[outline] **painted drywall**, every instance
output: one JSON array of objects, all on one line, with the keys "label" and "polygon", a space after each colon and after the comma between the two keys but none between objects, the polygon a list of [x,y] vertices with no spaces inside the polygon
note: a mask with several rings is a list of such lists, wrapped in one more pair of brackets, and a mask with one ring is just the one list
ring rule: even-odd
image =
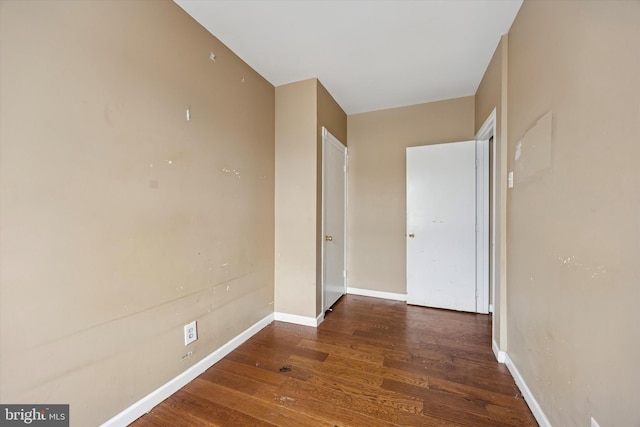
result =
[{"label": "painted drywall", "polygon": [[[508,35],[504,35],[501,39],[494,53],[476,92],[475,97],[475,130],[478,131],[495,107],[498,111],[502,111],[501,98],[502,66],[503,56],[503,46]],[[500,122],[500,114],[497,114],[496,120]]]},{"label": "painted drywall", "polygon": [[507,312],[506,308],[507,298],[506,268],[507,264],[506,254],[507,182],[507,151],[506,130],[507,122],[506,87],[507,79],[508,35],[503,35],[486,70],[475,96],[475,131],[479,131],[494,109],[496,110],[494,142],[492,148],[492,154],[495,158],[495,187],[493,191],[496,224],[494,249],[498,268],[495,270],[493,324],[492,338],[500,351],[507,351]]},{"label": "painted drywall", "polygon": [[316,99],[317,79],[311,79],[276,87],[276,179],[275,202],[276,210],[275,251],[275,308],[276,312],[316,318],[316,229],[318,220],[316,204],[317,173],[317,104]]},{"label": "painted drywall", "polygon": [[348,146],[347,135],[347,115],[318,79],[317,86],[318,142],[319,148],[318,152],[322,153],[322,137],[321,130],[323,126],[328,129],[330,133],[346,146]]},{"label": "painted drywall", "polygon": [[[1,1],[0,6],[0,284],[0,402],[5,403],[70,403],[71,426],[99,425],[189,367],[273,311],[274,221],[274,88],[172,2]],[[183,341],[183,325],[197,319],[199,340],[185,348]],[[186,108],[191,107],[191,121],[186,121]]]},{"label": "painted drywall", "polygon": [[316,264],[316,316],[321,314],[323,310],[322,303],[322,271],[323,267],[321,254],[323,241],[322,228],[322,182],[323,184],[322,175],[323,168],[322,161],[322,128],[324,127],[335,137],[346,146],[347,144],[347,115],[319,80],[316,87],[317,95],[317,134],[316,138],[317,148],[317,172],[318,170],[316,193],[317,219],[318,218],[316,230],[316,253],[318,254]]},{"label": "painted drywall", "polygon": [[[640,312],[637,307],[640,302],[640,167],[640,1],[525,1],[509,33],[508,64],[508,170],[517,170],[517,147],[524,134],[545,114],[552,113],[552,130],[549,165],[516,185],[508,194],[508,353],[552,424],[559,426],[587,426],[592,415],[603,426],[640,426],[637,386],[640,382]],[[535,142],[527,140],[526,150],[537,150]]]},{"label": "painted drywall", "polygon": [[276,87],[276,227],[275,306],[277,312],[302,316],[315,319],[322,311],[321,255],[322,209],[322,126],[346,143],[347,116],[317,78],[306,80]]},{"label": "painted drywall", "polygon": [[450,100],[352,115],[348,116],[349,166],[348,245],[348,282],[350,287],[385,292],[406,294],[406,223],[405,182],[406,178],[405,155],[406,147],[474,139],[474,96]]}]

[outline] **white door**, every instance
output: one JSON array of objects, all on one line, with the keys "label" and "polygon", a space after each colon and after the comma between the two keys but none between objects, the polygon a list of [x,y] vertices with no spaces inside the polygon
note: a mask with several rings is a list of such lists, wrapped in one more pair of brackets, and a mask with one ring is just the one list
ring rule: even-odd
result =
[{"label": "white door", "polygon": [[477,312],[476,295],[476,140],[452,143],[406,148],[407,196],[407,303],[470,312]]},{"label": "white door", "polygon": [[323,261],[323,312],[329,309],[346,291],[346,200],[347,148],[323,128],[323,223],[322,245]]}]

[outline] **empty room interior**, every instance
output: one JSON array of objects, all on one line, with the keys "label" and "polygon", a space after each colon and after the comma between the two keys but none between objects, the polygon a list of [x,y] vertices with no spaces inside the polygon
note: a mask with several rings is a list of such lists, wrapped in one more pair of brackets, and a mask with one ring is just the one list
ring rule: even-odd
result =
[{"label": "empty room interior", "polygon": [[[265,391],[279,378],[301,385],[321,363],[300,356],[324,357],[342,345],[360,359],[340,369],[393,373],[400,362],[380,348],[369,351],[385,359],[363,360],[376,331],[359,329],[369,317],[392,308],[390,331],[400,325],[397,340],[420,336],[437,312],[447,327],[435,328],[439,340],[421,344],[424,353],[448,342],[464,355],[457,317],[488,325],[484,349],[494,369],[518,386],[514,398],[525,402],[537,424],[551,426],[640,426],[637,388],[640,381],[640,6],[639,0],[477,1],[146,1],[0,0],[0,404],[68,404],[70,426],[129,425],[220,361],[237,367],[241,358],[223,359],[262,332],[291,330],[300,354],[274,368],[267,360],[250,367],[269,384],[257,384],[248,399],[269,409],[259,423],[237,422],[225,425],[519,425],[476,414],[485,423],[455,416],[438,421],[427,411],[430,394],[408,376],[384,380],[384,395],[365,396],[387,418],[363,424],[348,421],[349,405],[341,405],[340,392],[350,399],[347,379],[324,377],[327,396],[336,396],[334,414],[304,413],[309,424],[270,420],[275,412],[295,413],[292,398],[275,399]],[[422,148],[448,147],[470,141],[471,206],[455,212],[470,212],[474,224],[469,309],[429,302],[437,291],[424,290],[438,253],[463,252],[451,239],[413,230],[412,155]],[[461,54],[501,12],[500,25],[484,52]],[[342,320],[353,337],[312,349],[314,338],[336,326]],[[461,173],[434,164],[448,174],[439,201],[453,200]],[[425,397],[409,411],[391,401],[405,388]],[[475,30],[446,32],[449,21],[421,10],[455,11],[455,23]],[[458,73],[442,66],[479,70],[466,86],[454,85]],[[447,218],[426,221],[425,230],[443,230]],[[254,408],[236,406],[239,416],[261,418]],[[472,412],[495,404],[474,396]],[[420,39],[426,27],[447,37]],[[461,376],[447,385],[471,388]],[[390,79],[382,73],[393,64],[397,72]],[[443,44],[448,50],[429,59]],[[282,54],[284,44],[298,48]],[[279,346],[294,342],[288,334]],[[486,366],[472,359],[468,366]]]}]

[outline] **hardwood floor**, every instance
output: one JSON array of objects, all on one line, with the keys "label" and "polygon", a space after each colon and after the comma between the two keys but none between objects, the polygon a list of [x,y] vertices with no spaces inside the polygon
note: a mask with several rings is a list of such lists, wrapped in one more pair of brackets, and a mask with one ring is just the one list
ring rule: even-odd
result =
[{"label": "hardwood floor", "polygon": [[136,427],[159,426],[367,426],[538,426],[505,365],[497,364],[491,350],[490,316],[410,306],[402,302],[348,295],[340,300],[317,329],[280,322],[272,323],[189,384],[132,424]]}]

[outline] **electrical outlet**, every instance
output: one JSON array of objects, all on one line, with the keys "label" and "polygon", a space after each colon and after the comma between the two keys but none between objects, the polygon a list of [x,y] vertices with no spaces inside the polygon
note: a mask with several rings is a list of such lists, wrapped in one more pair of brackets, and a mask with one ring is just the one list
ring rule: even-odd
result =
[{"label": "electrical outlet", "polygon": [[184,336],[185,346],[197,340],[197,330],[196,321],[194,321],[184,326]]}]

